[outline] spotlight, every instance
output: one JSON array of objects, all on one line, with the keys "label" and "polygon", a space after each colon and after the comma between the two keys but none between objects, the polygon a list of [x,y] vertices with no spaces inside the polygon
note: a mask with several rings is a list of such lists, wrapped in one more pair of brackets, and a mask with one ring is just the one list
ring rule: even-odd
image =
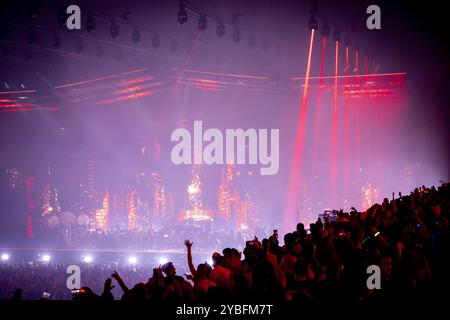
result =
[{"label": "spotlight", "polygon": [[217,30],[216,31],[219,38],[221,38],[225,35],[226,31],[226,29],[224,24],[221,20],[217,26]]},{"label": "spotlight", "polygon": [[203,14],[202,13],[199,17],[198,24],[198,30],[203,32],[204,31],[207,29],[207,20],[205,15]]},{"label": "spotlight", "polygon": [[168,261],[168,259],[164,257],[160,257],[158,261],[160,265],[163,265],[167,263]]},{"label": "spotlight", "polygon": [[188,17],[186,9],[180,5],[180,10],[178,11],[177,18],[179,24],[183,24],[187,22],[188,21]]},{"label": "spotlight", "polygon": [[206,261],[208,265],[213,266],[213,260],[210,258]]},{"label": "spotlight", "polygon": [[49,262],[51,259],[50,255],[46,254],[45,253],[42,257],[42,261],[47,262]]},{"label": "spotlight", "polygon": [[314,30],[312,29],[317,30],[318,28],[318,23],[317,19],[313,16],[311,16],[308,24],[309,28],[309,30]]},{"label": "spotlight", "polygon": [[160,45],[160,41],[159,34],[155,32],[152,39],[152,45],[154,49],[157,49]]},{"label": "spotlight", "polygon": [[241,33],[240,29],[237,27],[235,27],[233,33],[233,39],[235,43],[241,42],[240,41],[242,36]]},{"label": "spotlight", "polygon": [[93,257],[89,255],[85,255],[83,258],[83,261],[86,263],[91,263],[93,261]]},{"label": "spotlight", "polygon": [[132,35],[132,42],[135,44],[139,43],[141,40],[141,34],[138,29],[134,29]]},{"label": "spotlight", "polygon": [[92,14],[89,13],[87,17],[86,24],[86,28],[87,32],[91,32],[91,31],[95,30],[95,20]]},{"label": "spotlight", "polygon": [[346,47],[349,46],[350,46],[351,40],[350,42],[350,37],[347,35],[345,38],[344,43]]},{"label": "spotlight", "polygon": [[114,40],[117,36],[118,38],[119,32],[119,28],[118,24],[113,22],[112,24],[111,22],[110,33],[111,36]]},{"label": "spotlight", "polygon": [[128,263],[131,265],[136,265],[137,263],[137,258],[135,256],[131,256],[130,258],[129,256]]},{"label": "spotlight", "polygon": [[336,41],[340,41],[341,39],[341,35],[340,31],[336,29],[334,32],[333,37],[335,42]]},{"label": "spotlight", "polygon": [[9,254],[4,253],[4,254],[1,255],[1,260],[4,261],[8,261],[10,257]]},{"label": "spotlight", "polygon": [[323,24],[321,29],[321,33],[323,37],[328,37],[330,33],[330,29],[328,25],[329,24],[324,23],[326,24]]}]

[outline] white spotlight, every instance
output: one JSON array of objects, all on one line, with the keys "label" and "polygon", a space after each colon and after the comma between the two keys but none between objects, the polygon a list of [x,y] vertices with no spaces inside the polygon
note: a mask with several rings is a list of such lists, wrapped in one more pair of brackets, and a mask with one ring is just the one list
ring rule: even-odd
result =
[{"label": "white spotlight", "polygon": [[92,256],[88,255],[86,255],[83,257],[83,261],[86,263],[91,263],[93,260]]},{"label": "white spotlight", "polygon": [[49,262],[51,259],[50,255],[46,254],[45,253],[42,257],[42,261],[47,262]]},{"label": "white spotlight", "polygon": [[10,257],[9,254],[4,253],[4,254],[1,255],[1,260],[4,261],[8,261]]},{"label": "white spotlight", "polygon": [[213,266],[213,261],[211,258],[207,260],[208,265]]},{"label": "white spotlight", "polygon": [[159,264],[162,265],[166,264],[168,261],[169,260],[165,257],[160,257],[159,260]]},{"label": "white spotlight", "polygon": [[131,265],[136,265],[137,263],[137,258],[135,256],[131,256],[130,258],[129,256],[128,263]]}]

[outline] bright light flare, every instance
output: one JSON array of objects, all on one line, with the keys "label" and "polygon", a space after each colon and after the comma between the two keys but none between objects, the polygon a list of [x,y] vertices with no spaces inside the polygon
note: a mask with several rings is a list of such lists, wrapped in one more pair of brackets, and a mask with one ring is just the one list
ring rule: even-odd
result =
[{"label": "bright light flare", "polygon": [[137,257],[133,256],[131,256],[130,258],[129,256],[128,263],[131,265],[136,265],[138,261]]}]

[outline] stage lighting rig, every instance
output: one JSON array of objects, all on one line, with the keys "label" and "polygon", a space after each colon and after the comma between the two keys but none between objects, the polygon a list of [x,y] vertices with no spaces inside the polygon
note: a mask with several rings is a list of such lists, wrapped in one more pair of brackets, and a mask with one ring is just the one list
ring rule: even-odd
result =
[{"label": "stage lighting rig", "polygon": [[198,22],[198,30],[203,32],[204,31],[207,29],[207,19],[205,15],[204,14],[200,14]]},{"label": "stage lighting rig", "polygon": [[225,35],[226,31],[226,29],[224,23],[221,21],[220,20],[217,26],[217,30],[216,31],[219,38],[221,38]]},{"label": "stage lighting rig", "polygon": [[344,41],[344,45],[347,47],[349,47],[351,43],[351,41],[349,35],[346,35]]},{"label": "stage lighting rig", "polygon": [[341,39],[341,34],[339,30],[337,28],[334,32],[333,37],[334,41],[340,41]]},{"label": "stage lighting rig", "polygon": [[330,29],[327,23],[322,24],[321,33],[323,37],[328,37],[330,33]]},{"label": "stage lighting rig", "polygon": [[132,33],[132,42],[135,44],[139,43],[141,40],[141,34],[139,30],[138,29],[134,29]]},{"label": "stage lighting rig", "polygon": [[111,24],[110,30],[110,34],[113,39],[117,38],[119,34],[119,27],[117,23],[113,22]]},{"label": "stage lighting rig", "polygon": [[308,24],[309,30],[314,30],[312,29],[317,30],[318,28],[318,23],[317,19],[313,16],[311,16]]},{"label": "stage lighting rig", "polygon": [[96,25],[95,24],[95,20],[92,14],[88,13],[86,21],[86,30],[87,32],[91,32],[91,31],[95,30]]}]

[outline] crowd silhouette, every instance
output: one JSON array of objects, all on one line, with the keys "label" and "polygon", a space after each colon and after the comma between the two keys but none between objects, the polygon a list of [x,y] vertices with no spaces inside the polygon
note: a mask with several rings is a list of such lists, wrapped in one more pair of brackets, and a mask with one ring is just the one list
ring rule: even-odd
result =
[{"label": "crowd silhouette", "polygon": [[[402,297],[408,299],[426,299],[443,290],[450,284],[449,278],[450,229],[449,220],[450,198],[450,184],[444,183],[438,187],[421,187],[406,195],[393,196],[365,211],[338,212],[336,221],[320,220],[306,227],[300,222],[292,232],[286,234],[280,240],[276,229],[269,238],[248,240],[242,252],[234,248],[226,248],[212,255],[212,265],[202,262],[196,266],[191,251],[196,244],[186,239],[187,264],[190,274],[179,274],[174,263],[168,262],[150,272],[144,267],[130,267],[119,272],[115,271],[113,266],[90,266],[82,275],[88,277],[84,283],[96,282],[94,286],[81,288],[74,293],[65,288],[66,275],[56,278],[54,270],[65,266],[50,265],[37,267],[2,264],[0,268],[0,295],[14,299],[47,299],[41,292],[48,292],[53,299],[95,300],[114,300],[186,303],[195,301],[208,302],[231,301],[268,301],[275,302],[290,301],[302,303],[341,301],[383,302]],[[381,290],[369,289],[366,282],[368,277],[367,268],[370,264],[379,266],[381,273]],[[61,289],[51,292],[46,287],[53,283],[58,283]],[[41,293],[26,295],[27,291]]]}]

